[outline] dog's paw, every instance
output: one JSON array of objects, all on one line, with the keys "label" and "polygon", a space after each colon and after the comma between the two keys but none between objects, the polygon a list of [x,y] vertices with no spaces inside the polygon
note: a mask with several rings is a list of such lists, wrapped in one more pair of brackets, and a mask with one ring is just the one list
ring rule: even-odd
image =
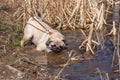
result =
[{"label": "dog's paw", "polygon": [[20,43],[21,48],[22,47],[24,47],[24,42],[22,40]]},{"label": "dog's paw", "polygon": [[47,48],[46,49],[42,49],[38,47],[37,46],[36,51],[44,51],[49,53],[50,51],[51,53],[51,50]]},{"label": "dog's paw", "polygon": [[49,53],[50,51],[51,53],[51,50],[47,48],[44,50]]},{"label": "dog's paw", "polygon": [[42,51],[42,49],[38,47],[36,47],[36,51]]}]

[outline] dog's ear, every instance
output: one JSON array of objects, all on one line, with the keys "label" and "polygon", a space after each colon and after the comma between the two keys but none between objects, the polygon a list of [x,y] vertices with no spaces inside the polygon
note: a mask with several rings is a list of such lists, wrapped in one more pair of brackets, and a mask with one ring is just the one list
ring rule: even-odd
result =
[{"label": "dog's ear", "polygon": [[49,46],[49,45],[52,41],[50,39],[50,37],[46,43],[47,46]]}]

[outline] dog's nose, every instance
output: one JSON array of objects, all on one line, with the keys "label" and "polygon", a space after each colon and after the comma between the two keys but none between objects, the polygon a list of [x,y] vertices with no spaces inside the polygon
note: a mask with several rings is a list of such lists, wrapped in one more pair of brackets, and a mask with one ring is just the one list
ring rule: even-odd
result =
[{"label": "dog's nose", "polygon": [[56,48],[56,45],[51,45],[52,48]]},{"label": "dog's nose", "polygon": [[51,50],[56,53],[58,53],[67,48],[65,47],[67,46],[63,46],[51,45]]},{"label": "dog's nose", "polygon": [[58,53],[62,51],[59,49],[55,49],[57,50],[53,50],[53,52]]},{"label": "dog's nose", "polygon": [[63,50],[59,47],[53,46],[52,49],[53,52],[58,53]]}]

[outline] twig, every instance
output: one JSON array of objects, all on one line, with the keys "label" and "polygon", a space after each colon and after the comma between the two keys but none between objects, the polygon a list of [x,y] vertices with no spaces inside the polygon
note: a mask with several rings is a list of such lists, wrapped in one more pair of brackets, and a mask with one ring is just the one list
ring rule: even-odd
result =
[{"label": "twig", "polygon": [[23,73],[21,71],[9,65],[7,65],[5,66],[14,72]]},{"label": "twig", "polygon": [[18,78],[22,78],[24,75],[24,73],[17,69],[9,65],[7,65],[5,66],[11,70],[11,71],[16,72],[17,72],[17,74]]},{"label": "twig", "polygon": [[[64,67],[62,68],[54,79],[55,80],[57,80],[58,79],[60,75],[63,71],[67,65],[64,65]],[[69,63],[71,60],[71,58],[69,58],[67,62],[65,63],[68,64],[69,64]],[[76,56],[75,55],[75,53],[71,56],[72,57]],[[72,54],[72,51],[69,53]]]},{"label": "twig", "polygon": [[99,68],[96,68],[96,69],[100,76],[100,80],[104,80],[103,79],[101,72]]}]

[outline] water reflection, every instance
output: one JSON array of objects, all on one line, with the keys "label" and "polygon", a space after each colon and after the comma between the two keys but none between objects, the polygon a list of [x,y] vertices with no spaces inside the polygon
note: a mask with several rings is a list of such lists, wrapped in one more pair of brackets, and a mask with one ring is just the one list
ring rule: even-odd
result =
[{"label": "water reflection", "polygon": [[62,64],[65,64],[67,62],[68,58],[68,54],[63,52],[57,54],[55,53],[47,54],[47,61],[48,65],[53,66],[58,66]]}]

